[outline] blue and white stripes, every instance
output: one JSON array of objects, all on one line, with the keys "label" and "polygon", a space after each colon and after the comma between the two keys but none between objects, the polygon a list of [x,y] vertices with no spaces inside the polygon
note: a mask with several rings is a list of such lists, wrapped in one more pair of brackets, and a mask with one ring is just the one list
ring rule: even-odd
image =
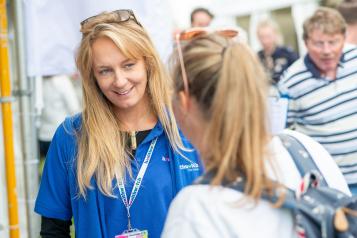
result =
[{"label": "blue and white stripes", "polygon": [[357,48],[349,46],[344,48],[344,52],[337,70],[337,75],[335,80],[328,80],[321,77],[309,58],[300,59],[287,70],[280,81],[278,86],[281,93],[289,97],[288,124],[295,126],[296,130],[301,132],[310,136],[323,145],[334,158],[344,174],[348,183],[352,184],[357,183]]}]

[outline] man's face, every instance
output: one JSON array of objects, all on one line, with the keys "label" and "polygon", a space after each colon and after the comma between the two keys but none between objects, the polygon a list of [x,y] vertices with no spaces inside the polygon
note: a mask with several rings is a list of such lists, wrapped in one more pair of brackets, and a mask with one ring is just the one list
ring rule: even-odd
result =
[{"label": "man's face", "polygon": [[344,41],[345,36],[341,33],[329,34],[323,33],[321,30],[317,29],[312,31],[308,35],[308,39],[305,40],[305,44],[307,48],[308,53],[310,57],[319,70],[322,75],[325,76],[332,72],[336,72],[337,68],[342,52]]},{"label": "man's face", "polygon": [[199,11],[195,13],[193,18],[192,27],[206,27],[210,25],[212,19],[207,13]]}]

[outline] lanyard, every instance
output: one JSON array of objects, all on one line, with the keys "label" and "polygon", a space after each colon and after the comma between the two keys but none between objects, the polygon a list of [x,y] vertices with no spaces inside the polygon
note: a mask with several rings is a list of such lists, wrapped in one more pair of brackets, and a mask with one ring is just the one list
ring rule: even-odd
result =
[{"label": "lanyard", "polygon": [[133,186],[130,196],[129,201],[128,201],[125,188],[123,181],[121,178],[118,185],[121,198],[125,206],[127,211],[128,221],[128,230],[132,230],[130,219],[130,208],[132,205],[137,195],[140,188],[140,186],[146,171],[152,155],[154,149],[158,138],[156,137],[151,143],[144,160]]}]

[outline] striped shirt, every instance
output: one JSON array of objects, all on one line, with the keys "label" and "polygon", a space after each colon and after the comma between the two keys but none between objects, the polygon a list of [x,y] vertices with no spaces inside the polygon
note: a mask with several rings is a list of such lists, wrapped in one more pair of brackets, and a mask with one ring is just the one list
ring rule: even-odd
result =
[{"label": "striped shirt", "polygon": [[308,55],[303,58],[301,58],[286,71],[278,85],[279,90],[282,95],[286,95],[289,99],[288,120],[288,125],[293,125],[297,131],[301,132],[313,138],[325,147],[328,152],[333,156],[349,184],[357,184],[357,47],[346,46],[343,51],[337,70],[336,80],[329,80],[322,77],[316,67],[312,62]]}]

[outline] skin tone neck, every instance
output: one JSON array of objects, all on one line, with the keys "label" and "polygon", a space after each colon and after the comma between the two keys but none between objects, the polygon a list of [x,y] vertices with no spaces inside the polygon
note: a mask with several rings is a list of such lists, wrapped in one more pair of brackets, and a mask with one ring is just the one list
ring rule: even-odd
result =
[{"label": "skin tone neck", "polygon": [[346,43],[357,45],[357,23],[348,25],[347,26]]},{"label": "skin tone neck", "polygon": [[201,109],[199,104],[196,99],[192,97],[182,91],[177,93],[177,98],[173,102],[175,116],[180,127],[182,131],[185,135],[191,142],[200,152],[202,156],[206,156],[207,149],[205,146],[203,139],[202,141],[202,136],[206,130],[207,126],[207,121],[204,116]]},{"label": "skin tone neck", "polygon": [[134,108],[128,109],[116,109],[116,114],[120,122],[124,125],[125,129],[123,130],[128,131],[140,131],[152,129],[156,124],[157,122],[157,117],[154,112],[150,105],[150,102],[149,97],[146,92],[145,96],[144,94],[145,99],[141,101],[141,103]]}]

